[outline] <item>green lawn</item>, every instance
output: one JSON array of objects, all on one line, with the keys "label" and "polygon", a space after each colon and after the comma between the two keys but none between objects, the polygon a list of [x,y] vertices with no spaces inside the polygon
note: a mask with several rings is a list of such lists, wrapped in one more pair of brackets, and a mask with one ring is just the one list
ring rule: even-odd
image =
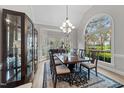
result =
[{"label": "green lawn", "polygon": [[98,56],[99,60],[100,60],[111,63],[111,58],[112,54],[110,53],[99,53]]},{"label": "green lawn", "polygon": [[[105,45],[107,46],[103,46],[103,50],[111,50],[111,46],[109,45]],[[87,46],[90,48],[94,48],[98,50],[101,50],[101,46]]]},{"label": "green lawn", "polygon": [[[102,53],[104,52],[98,54],[99,61],[100,60],[104,61],[110,63],[111,63],[111,56],[112,56],[111,52]],[[101,46],[89,46],[90,49],[95,48],[93,49],[100,50],[101,50]],[[103,50],[111,50],[111,46],[109,45],[105,46],[103,46]]]}]

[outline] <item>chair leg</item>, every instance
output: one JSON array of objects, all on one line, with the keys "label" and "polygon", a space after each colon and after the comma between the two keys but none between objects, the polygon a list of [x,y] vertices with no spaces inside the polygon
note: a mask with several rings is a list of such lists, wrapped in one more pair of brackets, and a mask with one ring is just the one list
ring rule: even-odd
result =
[{"label": "chair leg", "polygon": [[77,68],[77,63],[76,65],[76,70]]},{"label": "chair leg", "polygon": [[90,69],[88,69],[88,80],[90,80]]},{"label": "chair leg", "polygon": [[54,87],[55,88],[56,88],[57,78],[55,75]]},{"label": "chair leg", "polygon": [[95,68],[96,74],[96,76],[98,76],[97,73],[97,67]]},{"label": "chair leg", "polygon": [[73,78],[71,74],[69,74],[69,81],[70,87],[72,84],[72,78]]},{"label": "chair leg", "polygon": [[52,67],[50,67],[51,73],[52,76]]},{"label": "chair leg", "polygon": [[54,74],[52,72],[52,76],[51,74],[52,77],[53,82],[54,80]]},{"label": "chair leg", "polygon": [[81,71],[81,64],[80,66],[80,73]]},{"label": "chair leg", "polygon": [[54,85],[54,74],[52,74],[52,81]]}]

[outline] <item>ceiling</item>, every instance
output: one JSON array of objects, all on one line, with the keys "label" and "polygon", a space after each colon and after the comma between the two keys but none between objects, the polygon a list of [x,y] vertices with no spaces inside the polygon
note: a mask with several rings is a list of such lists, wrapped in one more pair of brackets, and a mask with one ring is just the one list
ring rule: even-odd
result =
[{"label": "ceiling", "polygon": [[[32,6],[33,14],[35,18],[33,19],[35,19],[35,23],[40,24],[48,25],[57,26],[61,26],[63,21],[65,21],[66,13],[66,6],[64,5],[43,5],[45,6],[41,5],[43,6]],[[72,6],[68,6],[68,11],[69,19],[74,26],[77,27],[78,27],[83,16],[83,14],[92,6],[81,5],[83,6],[79,5],[70,5]]]},{"label": "ceiling", "polygon": [[[61,26],[63,21],[65,21],[66,13],[66,6],[64,5],[29,5],[31,6],[27,5],[13,5],[9,6],[5,5],[4,6],[0,6],[2,8],[7,8],[7,9],[19,11],[24,12],[27,14],[28,14],[29,18],[30,16],[31,18],[35,24],[40,24],[54,26],[60,27]],[[88,9],[92,7],[93,6],[85,5],[69,5],[68,7],[68,11],[69,19],[73,25],[77,28],[79,26],[80,22],[83,17],[83,15]]]}]

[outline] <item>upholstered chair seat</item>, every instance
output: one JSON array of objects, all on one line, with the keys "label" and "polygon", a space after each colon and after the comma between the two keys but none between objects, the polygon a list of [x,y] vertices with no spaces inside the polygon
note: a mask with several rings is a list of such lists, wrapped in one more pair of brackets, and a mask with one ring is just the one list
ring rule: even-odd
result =
[{"label": "upholstered chair seat", "polygon": [[90,68],[94,68],[96,65],[92,63],[86,62],[80,64],[83,65],[85,67]]},{"label": "upholstered chair seat", "polygon": [[57,74],[63,74],[70,73],[69,67],[68,69],[65,65],[59,65],[61,66],[56,66],[56,70]]}]

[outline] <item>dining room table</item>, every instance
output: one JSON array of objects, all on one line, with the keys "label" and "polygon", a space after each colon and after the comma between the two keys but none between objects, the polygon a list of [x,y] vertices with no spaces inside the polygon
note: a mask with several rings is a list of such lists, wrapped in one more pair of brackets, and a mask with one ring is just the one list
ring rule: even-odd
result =
[{"label": "dining room table", "polygon": [[71,70],[69,71],[73,71],[73,69],[74,69],[76,64],[83,62],[87,62],[93,60],[91,58],[87,57],[82,58],[78,55],[73,55],[69,53],[57,53],[53,55],[55,56],[64,64],[69,66],[67,67]]},{"label": "dining room table", "polygon": [[87,80],[87,73],[85,71],[81,71],[77,69],[75,69],[75,65],[77,65],[79,63],[84,62],[88,62],[92,60],[92,59],[88,57],[84,57],[82,58],[78,55],[73,55],[69,53],[57,53],[53,55],[55,56],[64,64],[69,68],[72,74],[72,77],[71,78],[74,83],[76,83],[76,85],[79,85],[88,83]]}]

